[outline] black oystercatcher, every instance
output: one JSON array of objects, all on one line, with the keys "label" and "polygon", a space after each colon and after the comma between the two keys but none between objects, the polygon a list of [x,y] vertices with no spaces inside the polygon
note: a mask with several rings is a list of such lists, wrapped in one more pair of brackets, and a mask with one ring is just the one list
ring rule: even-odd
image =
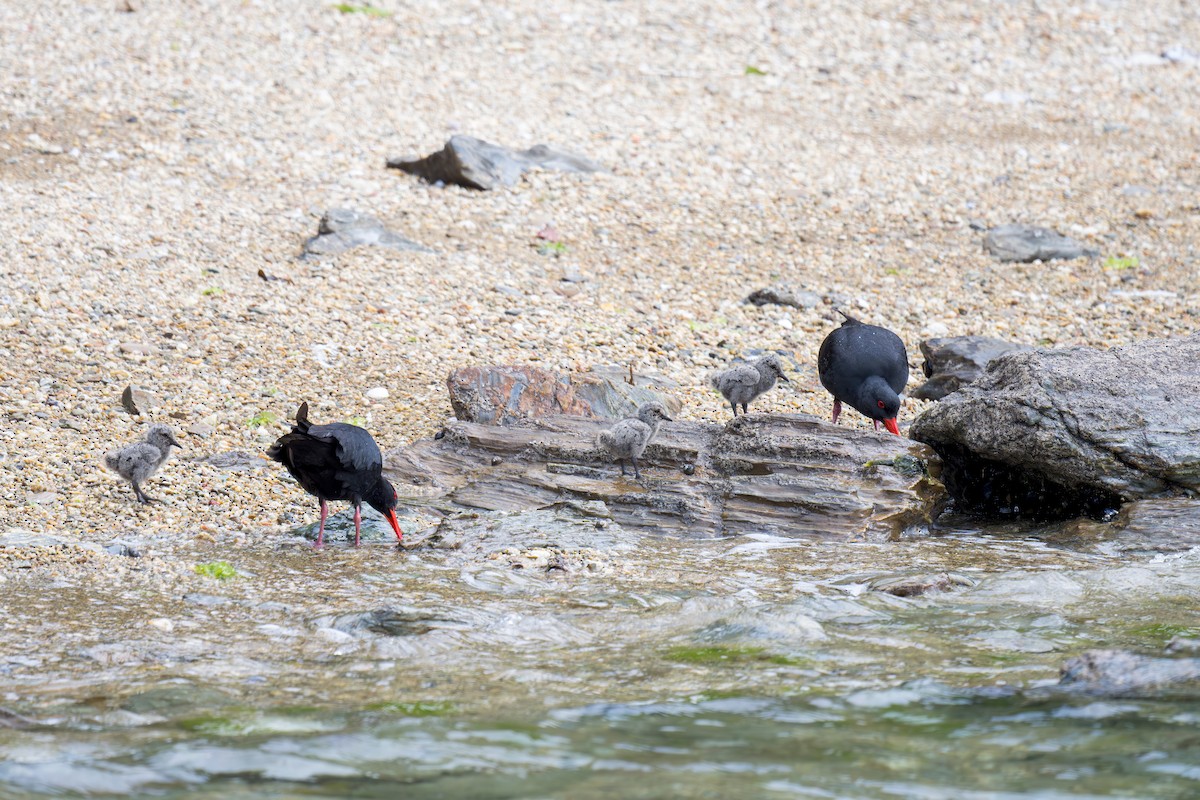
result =
[{"label": "black oystercatcher", "polygon": [[322,547],[324,527],[328,513],[327,501],[348,501],[354,505],[355,547],[360,543],[361,505],[364,501],[388,519],[399,540],[403,537],[395,512],[397,497],[394,487],[382,476],[382,454],[373,437],[364,428],[344,423],[313,425],[307,419],[308,407],[306,401],[298,408],[294,429],[280,438],[266,451],[269,457],[283,464],[305,490],[319,499],[321,515],[316,548]]},{"label": "black oystercatcher", "polygon": [[736,418],[739,403],[744,414],[748,412],[747,404],[775,386],[777,379],[790,382],[784,373],[782,363],[778,356],[772,353],[747,364],[739,365],[713,375],[710,379],[711,385],[721,393],[730,404]]},{"label": "black oystercatcher", "polygon": [[138,502],[148,504],[157,500],[146,495],[139,485],[156,472],[169,456],[171,447],[181,447],[169,426],[162,424],[153,424],[148,430],[144,441],[131,444],[107,454],[104,459],[106,466],[131,482]]},{"label": "black oystercatcher", "polygon": [[622,476],[626,474],[625,461],[631,461],[637,480],[641,477],[637,461],[663,421],[672,421],[664,406],[656,401],[651,401],[639,407],[635,418],[626,418],[619,421],[609,429],[601,432],[596,439],[596,445],[609,456],[619,462]]},{"label": "black oystercatcher", "polygon": [[846,320],[825,338],[819,351],[818,370],[821,383],[834,397],[832,419],[835,424],[841,412],[841,405],[843,401],[873,420],[877,431],[881,421],[890,433],[899,435],[897,416],[900,405],[899,393],[904,389],[909,375],[906,350],[902,341],[894,332],[881,327],[863,323],[838,310]]}]

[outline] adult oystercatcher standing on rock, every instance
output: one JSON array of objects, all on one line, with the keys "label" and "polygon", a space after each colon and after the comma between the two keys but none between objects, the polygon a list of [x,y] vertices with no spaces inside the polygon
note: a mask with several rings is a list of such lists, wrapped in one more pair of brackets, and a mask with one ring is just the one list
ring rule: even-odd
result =
[{"label": "adult oystercatcher standing on rock", "polygon": [[354,505],[355,547],[360,543],[361,505],[364,501],[387,519],[400,541],[403,537],[394,510],[398,500],[395,489],[382,475],[382,453],[370,433],[360,427],[344,423],[313,425],[307,419],[308,405],[304,401],[297,411],[295,425],[291,432],[280,437],[266,452],[269,457],[281,463],[305,490],[319,499],[321,516],[318,537],[314,547],[322,548],[325,522],[328,515],[327,501],[348,501]]},{"label": "adult oystercatcher standing on rock", "polygon": [[836,424],[841,412],[841,404],[845,402],[874,421],[875,430],[879,429],[880,422],[893,434],[899,435],[897,420],[900,403],[899,393],[905,388],[909,374],[906,350],[902,341],[895,333],[882,327],[863,323],[838,310],[846,320],[825,338],[819,350],[818,371],[821,383],[834,397],[832,420]]}]

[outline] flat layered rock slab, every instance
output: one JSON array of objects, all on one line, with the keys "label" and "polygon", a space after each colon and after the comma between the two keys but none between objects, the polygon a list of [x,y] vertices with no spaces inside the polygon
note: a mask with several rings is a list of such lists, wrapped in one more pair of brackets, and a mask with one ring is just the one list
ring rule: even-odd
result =
[{"label": "flat layered rock slab", "polygon": [[559,415],[588,416],[614,420],[634,415],[640,405],[650,402],[661,402],[671,414],[677,413],[683,405],[678,398],[665,392],[676,387],[672,381],[656,376],[634,375],[631,384],[620,368],[604,367],[586,373],[566,374],[551,372],[532,365],[465,366],[452,371],[447,378],[447,390],[456,418],[462,421],[506,425],[528,419]]},{"label": "flat layered rock slab", "polygon": [[617,465],[604,462],[593,441],[609,422],[572,416],[546,417],[511,427],[459,422],[451,424],[439,439],[424,440],[387,453],[385,470],[407,503],[449,511],[458,509],[517,510],[540,508],[563,502],[601,501],[615,522],[626,528],[707,538],[741,533],[881,539],[892,538],[929,521],[944,500],[938,457],[929,448],[906,439],[831,425],[815,417],[751,414],[722,425],[687,421],[664,424],[641,460],[643,481],[621,476]]}]

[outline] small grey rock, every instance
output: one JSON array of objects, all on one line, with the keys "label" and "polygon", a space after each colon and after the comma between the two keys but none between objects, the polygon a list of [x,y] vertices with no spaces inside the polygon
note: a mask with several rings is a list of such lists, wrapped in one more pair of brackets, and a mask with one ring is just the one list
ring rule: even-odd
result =
[{"label": "small grey rock", "polygon": [[0,534],[0,548],[54,547],[64,546],[67,542],[56,537],[45,534],[36,533],[22,528],[12,528]]},{"label": "small grey rock", "polygon": [[148,390],[129,385],[123,391],[121,397],[121,404],[130,414],[139,415],[148,413],[152,408],[161,407],[161,401],[158,395]]},{"label": "small grey rock", "polygon": [[756,290],[747,297],[746,302],[758,306],[770,304],[789,306],[804,309],[810,309],[821,305],[824,301],[823,295],[786,284],[780,284],[774,286]]},{"label": "small grey rock", "polygon": [[340,254],[358,246],[377,246],[406,251],[434,252],[425,246],[410,240],[386,228],[378,218],[350,209],[333,208],[326,211],[320,221],[317,235],[307,240],[304,245],[302,257]]},{"label": "small grey rock", "polygon": [[423,158],[404,157],[389,159],[386,165],[417,176],[430,183],[454,184],[477,190],[490,190],[500,186],[510,186],[516,183],[522,173],[532,168],[537,168],[569,172],[598,172],[602,167],[587,158],[539,144],[524,151],[517,151],[469,136],[455,134],[446,144],[443,149]]},{"label": "small grey rock", "polygon": [[195,423],[184,429],[188,434],[203,439],[208,438],[215,433],[215,428],[211,425],[203,423]]},{"label": "small grey rock", "polygon": [[983,247],[985,251],[1002,261],[1017,262],[1047,261],[1057,259],[1073,259],[1081,257],[1097,257],[1100,252],[1083,247],[1074,240],[1045,227],[1020,224],[1006,224],[991,229],[984,238]]}]

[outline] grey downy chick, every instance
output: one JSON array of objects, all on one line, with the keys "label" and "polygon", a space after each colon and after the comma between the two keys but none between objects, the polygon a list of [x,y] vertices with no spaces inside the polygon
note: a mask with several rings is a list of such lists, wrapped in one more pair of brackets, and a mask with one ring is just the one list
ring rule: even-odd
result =
[{"label": "grey downy chick", "polygon": [[712,386],[719,391],[730,404],[736,418],[740,404],[743,413],[747,413],[749,403],[775,386],[776,379],[791,382],[784,373],[782,363],[778,355],[772,353],[745,364],[739,365],[713,375],[710,379]]},{"label": "grey downy chick", "polygon": [[655,400],[644,404],[639,407],[636,418],[626,418],[619,421],[609,429],[600,433],[596,440],[597,447],[621,465],[621,475],[626,475],[625,461],[631,462],[637,479],[641,477],[637,461],[657,431],[662,421],[672,421],[663,405]]},{"label": "grey downy chick", "polygon": [[154,424],[148,430],[144,440],[108,453],[104,459],[106,466],[131,482],[137,500],[142,503],[149,503],[155,500],[143,492],[139,485],[156,472],[169,456],[171,446],[181,447],[168,425]]}]

